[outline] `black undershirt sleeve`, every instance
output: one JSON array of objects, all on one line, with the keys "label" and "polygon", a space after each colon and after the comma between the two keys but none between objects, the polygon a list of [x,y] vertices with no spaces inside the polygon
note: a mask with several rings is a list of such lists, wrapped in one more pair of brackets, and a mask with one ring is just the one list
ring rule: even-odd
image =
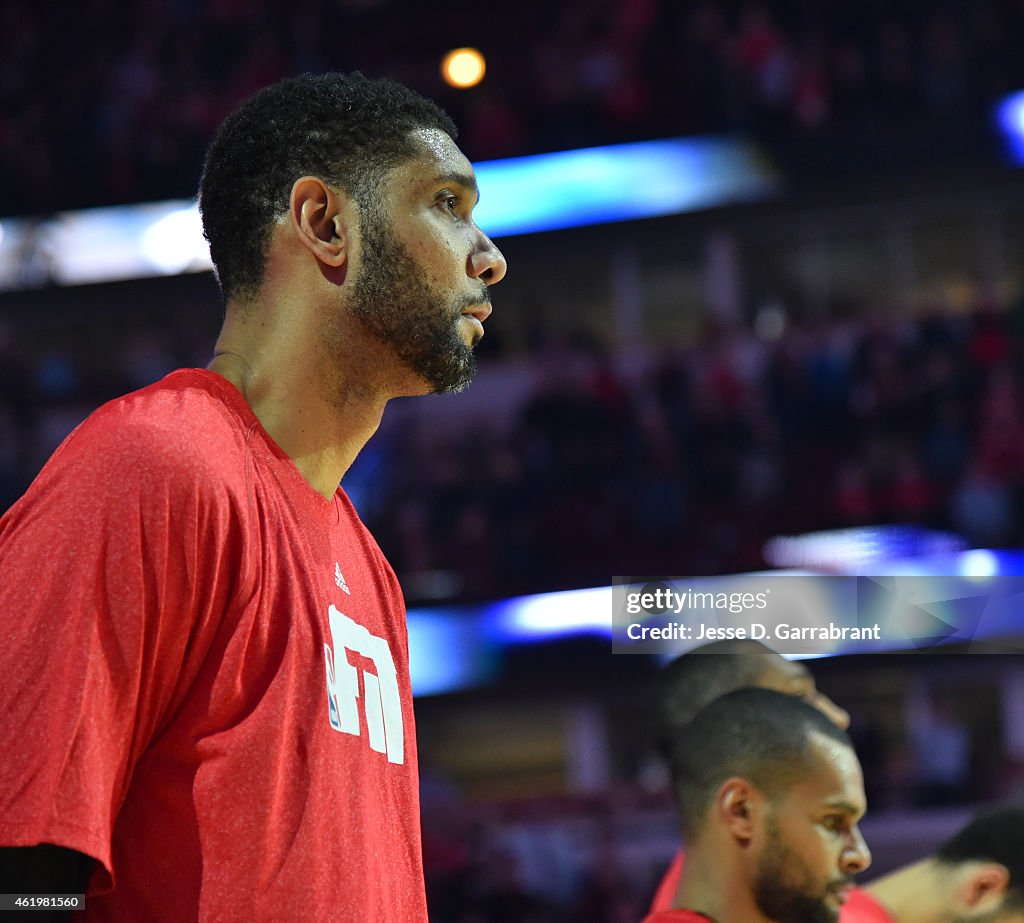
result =
[{"label": "black undershirt sleeve", "polygon": [[[42,844],[31,847],[0,847],[0,894],[38,895],[51,894],[83,894],[94,869],[94,859],[79,852],[50,844]],[[74,919],[74,911],[51,908],[27,910],[0,910],[0,921],[20,921],[24,923],[65,923]]]}]

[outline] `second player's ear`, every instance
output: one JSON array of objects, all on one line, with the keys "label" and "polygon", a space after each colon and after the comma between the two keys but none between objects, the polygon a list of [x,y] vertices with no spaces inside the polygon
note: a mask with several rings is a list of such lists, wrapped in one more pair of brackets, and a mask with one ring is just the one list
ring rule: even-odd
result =
[{"label": "second player's ear", "polygon": [[339,269],[347,263],[350,238],[348,224],[350,220],[351,203],[347,196],[334,190],[321,179],[313,176],[305,176],[295,181],[290,194],[289,217],[293,231],[301,243],[308,248],[325,268]]},{"label": "second player's ear", "polygon": [[718,791],[715,803],[715,809],[718,813],[720,821],[735,839],[743,845],[748,845],[755,835],[757,826],[757,815],[759,810],[757,789],[747,780],[740,777],[733,777],[724,782]]}]

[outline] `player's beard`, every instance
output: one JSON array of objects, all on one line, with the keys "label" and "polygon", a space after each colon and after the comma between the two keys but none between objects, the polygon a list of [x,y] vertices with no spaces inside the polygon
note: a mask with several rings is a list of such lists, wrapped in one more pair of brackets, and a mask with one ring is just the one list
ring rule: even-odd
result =
[{"label": "player's beard", "polygon": [[456,392],[465,388],[473,377],[476,365],[473,349],[465,343],[460,332],[461,311],[475,302],[450,298],[428,285],[428,275],[393,233],[386,219],[370,207],[363,207],[361,217],[362,231],[361,268],[353,289],[352,312],[369,332],[388,343],[405,366],[422,378],[434,393]]},{"label": "player's beard", "polygon": [[[767,917],[777,923],[836,923],[840,912],[826,901],[827,893],[813,894],[813,876],[802,860],[783,843],[777,827],[769,820],[767,843],[758,866],[754,887],[754,896],[757,907]],[[844,882],[831,882],[830,885],[837,885]]]}]

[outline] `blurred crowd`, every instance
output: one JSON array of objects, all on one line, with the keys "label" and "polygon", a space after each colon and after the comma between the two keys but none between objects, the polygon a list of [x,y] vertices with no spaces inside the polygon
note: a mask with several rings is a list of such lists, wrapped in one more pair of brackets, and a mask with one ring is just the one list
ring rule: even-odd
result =
[{"label": "blurred crowd", "polygon": [[639,376],[620,374],[612,357],[589,342],[555,342],[535,354],[535,390],[506,426],[470,429],[460,437],[431,442],[412,433],[388,455],[386,504],[368,518],[413,598],[421,573],[454,572],[460,592],[468,598],[607,584],[614,574],[712,574],[763,567],[762,549],[769,536],[864,524],[911,523],[957,531],[973,544],[996,547],[1020,543],[1024,478],[1024,410],[1022,406],[1021,313],[983,305],[971,314],[876,319],[791,328],[775,341],[759,339],[747,329],[709,329],[702,342],[655,356]]},{"label": "blurred crowd", "polygon": [[[446,798],[442,816],[427,787],[424,809],[423,844],[430,919],[439,923],[635,923],[643,917],[659,878],[675,845],[671,803],[666,799],[658,805],[661,823],[651,826],[649,812],[640,812],[623,797],[540,799],[533,803],[475,806]],[[631,824],[654,840],[656,858],[643,864],[626,861],[623,828]],[[541,863],[545,874],[536,874]]]},{"label": "blurred crowd", "polygon": [[[700,341],[628,359],[589,337],[549,336],[526,356],[496,359],[530,378],[524,399],[490,407],[484,419],[461,415],[459,427],[437,427],[431,420],[428,400],[410,423],[383,429],[352,472],[352,496],[400,577],[411,603],[440,598],[481,599],[608,583],[614,575],[654,573],[711,574],[762,568],[764,544],[771,536],[861,524],[912,523],[961,533],[973,546],[1006,547],[1024,541],[1024,395],[1022,391],[1024,310],[986,303],[967,313],[935,312],[914,317],[894,313],[812,325],[793,324],[772,340],[744,327],[708,327]],[[144,320],[104,339],[104,355],[88,340],[33,352],[21,338],[0,331],[0,510],[13,502],[63,435],[101,401],[154,380],[178,365],[205,365],[206,340],[147,329]]]},{"label": "blurred crowd", "polygon": [[[355,68],[396,77],[444,102],[458,118],[467,154],[480,159],[662,136],[740,130],[768,139],[838,132],[848,142],[869,133],[874,147],[931,120],[950,126],[949,146],[972,136],[965,127],[1003,93],[1024,87],[1024,63],[1013,38],[1024,33],[1024,8],[1017,0],[871,1],[853,4],[767,0],[566,0],[555,5],[528,0],[504,8],[493,23],[485,23],[477,6],[455,1],[439,10],[410,0],[217,0],[200,4],[192,0],[83,0],[77,3],[10,0],[0,7],[0,215],[45,213],[52,210],[193,195],[203,150],[216,126],[238,101],[277,77],[304,72]],[[479,45],[490,63],[484,83],[469,91],[450,91],[439,77],[442,53],[457,44]]]}]

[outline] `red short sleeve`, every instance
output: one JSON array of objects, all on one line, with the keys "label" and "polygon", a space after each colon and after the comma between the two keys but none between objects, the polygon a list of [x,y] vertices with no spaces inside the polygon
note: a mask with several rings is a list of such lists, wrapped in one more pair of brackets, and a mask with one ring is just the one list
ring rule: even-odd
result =
[{"label": "red short sleeve", "polygon": [[[146,399],[134,398],[104,406],[64,442],[25,495],[0,521],[0,697],[4,704],[0,730],[0,845],[21,846],[47,842],[78,850],[99,860],[110,874],[110,835],[134,765],[187,685],[189,666],[240,581],[239,548],[246,485],[221,484],[207,459],[232,447],[203,445],[200,424],[168,427],[163,412],[160,424],[148,425]],[[174,393],[154,400],[176,401]]]}]

